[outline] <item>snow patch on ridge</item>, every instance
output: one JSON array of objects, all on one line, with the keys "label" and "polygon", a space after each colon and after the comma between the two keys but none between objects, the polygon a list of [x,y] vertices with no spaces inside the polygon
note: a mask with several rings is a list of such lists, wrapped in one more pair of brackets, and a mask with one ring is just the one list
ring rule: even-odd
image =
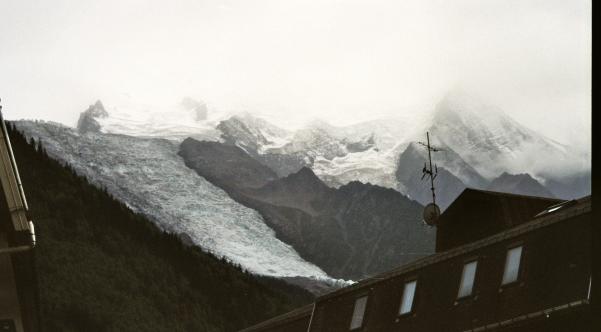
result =
[{"label": "snow patch on ridge", "polygon": [[374,147],[362,152],[350,153],[340,157],[336,157],[331,160],[321,157],[317,157],[314,161],[312,168],[317,176],[325,180],[326,183],[336,186],[345,184],[352,181],[359,181],[365,183],[370,183],[391,188],[398,188],[398,182],[395,177],[396,163],[396,157],[391,151],[381,152]]}]

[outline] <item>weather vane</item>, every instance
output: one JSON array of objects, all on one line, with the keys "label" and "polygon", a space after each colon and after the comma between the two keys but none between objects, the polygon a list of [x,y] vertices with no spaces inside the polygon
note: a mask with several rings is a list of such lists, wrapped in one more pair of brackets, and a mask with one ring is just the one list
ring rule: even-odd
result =
[{"label": "weather vane", "polygon": [[426,143],[417,142],[428,149],[428,166],[425,161],[422,171],[422,181],[427,175],[430,179],[432,196],[432,203],[429,203],[424,209],[423,217],[426,224],[431,226],[435,225],[440,215],[440,208],[436,204],[436,197],[434,184],[434,180],[437,176],[438,172],[436,163],[432,168],[432,162],[431,153],[441,151],[443,150],[430,145],[429,132],[427,132],[427,139]]}]

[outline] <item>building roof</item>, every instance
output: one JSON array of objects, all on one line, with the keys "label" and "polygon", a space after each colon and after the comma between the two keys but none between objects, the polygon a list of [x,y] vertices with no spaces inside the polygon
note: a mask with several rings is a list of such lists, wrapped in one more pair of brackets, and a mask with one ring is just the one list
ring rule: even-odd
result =
[{"label": "building roof", "polygon": [[271,328],[286,324],[292,321],[311,316],[314,304],[310,304],[275,317],[239,331],[240,332],[245,332],[258,331],[267,328]]},{"label": "building roof", "polygon": [[[530,210],[528,205],[518,204],[525,202],[529,204],[533,203],[537,203],[545,205],[550,205],[559,203],[565,200],[549,197],[532,196],[517,194],[491,191],[471,188],[466,188],[447,208],[440,217],[439,223],[446,223],[450,217],[460,209],[475,203],[479,199],[486,199],[494,202],[500,205],[504,208],[510,208],[517,210],[518,214],[511,214],[512,220],[506,220],[506,222],[515,224],[521,222],[531,219],[532,215],[528,216]],[[500,217],[507,219],[510,215],[501,215]]]},{"label": "building roof", "polygon": [[511,228],[530,220],[538,213],[552,205],[562,202],[562,200],[552,198],[520,195],[466,188],[441,215],[437,223],[436,252],[443,251],[487,237]]},{"label": "building roof", "polygon": [[26,214],[28,208],[16,165],[7,129],[0,111],[0,190],[5,194],[0,198],[5,199],[7,206],[13,225],[14,231],[30,231],[30,226]]},{"label": "building roof", "polygon": [[0,105],[0,201],[0,233],[4,234],[8,239],[8,248],[1,249],[4,253],[17,251],[30,250],[35,244],[35,239],[33,223],[29,220],[27,215],[28,207],[11,145],[7,128],[3,119]]},{"label": "building roof", "polygon": [[373,277],[360,281],[355,284],[332,292],[319,297],[316,302],[317,302],[344,295],[389,279],[420,269],[425,266],[437,263],[472,251],[482,247],[486,246],[542,228],[591,211],[591,196],[587,196],[580,199],[571,201],[571,204],[566,204],[556,210],[539,214],[529,221],[493,235],[449,250],[431,255],[400,267]]}]

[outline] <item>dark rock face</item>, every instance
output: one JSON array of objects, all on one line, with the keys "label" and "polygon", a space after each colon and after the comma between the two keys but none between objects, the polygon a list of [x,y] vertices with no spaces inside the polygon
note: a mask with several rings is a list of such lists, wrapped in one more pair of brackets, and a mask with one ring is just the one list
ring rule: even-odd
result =
[{"label": "dark rock face", "polygon": [[[415,144],[411,143],[407,148],[399,157],[396,174],[397,179],[405,188],[410,197],[425,205],[432,201],[432,195],[428,178],[422,179],[422,171],[424,163],[427,159]],[[438,166],[438,175],[435,180],[436,196],[437,203],[442,210],[446,209],[453,201],[467,186],[457,177],[443,167]]]},{"label": "dark rock face", "polygon": [[351,141],[343,140],[346,146],[347,151],[351,153],[362,152],[376,146],[375,137],[375,136],[372,132],[372,134],[365,138],[365,139],[357,141]]},{"label": "dark rock face", "polygon": [[294,173],[282,179],[268,183],[264,186],[247,193],[253,197],[253,198],[273,204],[278,206],[296,208],[313,215],[319,214],[320,206],[324,199],[336,191],[326,185],[315,175],[311,169],[304,167],[296,173]]},{"label": "dark rock face", "polygon": [[[327,254],[317,258],[316,262],[323,260],[329,265],[338,266],[338,270],[331,271],[335,275],[339,273],[349,273],[351,277],[363,277],[386,271],[427,255],[433,251],[435,231],[421,223],[422,206],[418,203],[410,200],[395,190],[357,182],[352,182],[341,187],[323,202],[324,210],[320,217],[332,219],[333,231],[326,238],[336,244],[332,247],[338,252],[337,258]],[[325,247],[317,252],[322,253]],[[327,233],[328,227],[322,232]]]},{"label": "dark rock face", "polygon": [[239,147],[216,142],[200,141],[189,138],[181,142],[179,154],[184,160],[187,166],[195,170],[206,179],[223,188],[254,188],[262,186],[268,182],[277,179],[277,175],[267,167],[255,160],[251,158]]},{"label": "dark rock face", "polygon": [[489,190],[503,192],[533,196],[554,198],[554,195],[535,179],[528,174],[509,174],[505,172],[492,181],[488,188]]},{"label": "dark rock face", "polygon": [[[435,180],[436,203],[443,212],[467,186],[451,173],[442,167],[438,167],[438,175]],[[430,188],[430,184],[429,179],[425,178],[421,181],[421,171],[416,171],[413,176],[408,181],[404,183],[410,194],[409,194],[411,198],[425,205],[432,202],[432,192]]]},{"label": "dark rock face", "polygon": [[281,177],[294,173],[298,171],[302,168],[311,165],[309,164],[313,162],[311,160],[307,160],[302,154],[292,154],[270,153],[266,153],[262,154],[256,154],[255,158],[268,167],[273,170]]},{"label": "dark rock face", "polygon": [[358,182],[352,182],[337,189],[329,188],[308,167],[277,180],[269,169],[255,160],[241,149],[227,144],[203,142],[188,139],[181,144],[180,153],[187,165],[212,182],[225,190],[240,203],[259,211],[269,226],[275,230],[278,238],[292,245],[302,257],[316,264],[333,277],[349,279],[360,279],[388,270],[429,254],[434,250],[434,230],[423,225],[421,221],[422,206],[394,190]]},{"label": "dark rock face", "polygon": [[337,189],[326,187],[309,168],[304,168],[300,171],[286,178],[272,182],[261,188],[248,193],[253,201],[249,203],[263,214],[266,221],[283,240],[293,245],[302,256],[321,267],[332,276],[342,278],[359,279],[385,271],[431,253],[433,249],[434,231],[421,223],[422,206],[418,203],[410,200],[394,190],[358,182],[352,182]]},{"label": "dark rock face", "polygon": [[99,132],[101,125],[97,122],[96,118],[104,118],[108,117],[108,113],[105,109],[101,101],[99,100],[94,104],[89,106],[87,110],[81,113],[77,124],[77,128],[80,133],[93,132]]}]

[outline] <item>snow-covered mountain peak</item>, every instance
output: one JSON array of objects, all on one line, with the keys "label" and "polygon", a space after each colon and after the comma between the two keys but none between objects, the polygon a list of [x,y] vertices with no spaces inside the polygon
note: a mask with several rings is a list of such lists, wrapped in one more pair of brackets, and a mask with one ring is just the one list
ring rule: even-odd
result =
[{"label": "snow-covered mountain peak", "polygon": [[[432,123],[429,130],[434,142],[448,146],[456,152],[481,174],[490,179],[505,171],[516,173],[527,171],[535,174],[544,170],[550,162],[561,163],[564,171],[572,168],[570,158],[571,153],[565,146],[527,128],[506,114],[497,107],[489,105],[473,97],[462,94],[449,94],[436,106]],[[537,162],[535,158],[546,157]]]},{"label": "snow-covered mountain peak", "polygon": [[[488,104],[473,96],[465,94],[452,93],[445,96],[436,106],[434,110],[434,115],[432,119],[432,127],[437,128],[444,128],[458,132],[470,130],[464,134],[472,134],[472,142],[485,141],[491,143],[497,143],[498,147],[504,145],[514,145],[524,140],[531,140],[533,133],[529,130],[521,125],[506,114],[500,108]],[[512,141],[504,140],[498,141],[500,139],[512,137]]]},{"label": "snow-covered mountain peak", "polygon": [[486,102],[482,97],[462,91],[451,91],[446,94],[443,97],[436,105],[435,109],[435,113],[438,113],[446,111],[458,111],[466,117],[488,115],[504,115],[504,111],[500,108]]}]

